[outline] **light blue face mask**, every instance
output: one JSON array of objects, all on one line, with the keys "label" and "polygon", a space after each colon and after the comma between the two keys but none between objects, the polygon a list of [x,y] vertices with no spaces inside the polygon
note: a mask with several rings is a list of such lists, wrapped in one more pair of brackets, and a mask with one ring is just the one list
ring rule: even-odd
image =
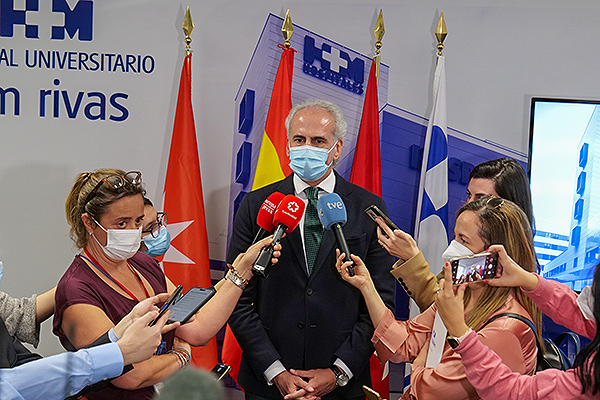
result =
[{"label": "light blue face mask", "polygon": [[170,234],[165,226],[161,226],[159,232],[158,236],[156,238],[151,235],[147,235],[147,236],[143,238],[144,243],[148,249],[144,252],[153,257],[158,257],[164,255],[170,247]]},{"label": "light blue face mask", "polygon": [[1,281],[3,274],[3,265],[1,260],[0,262],[0,281]]},{"label": "light blue face mask", "polygon": [[327,163],[327,159],[330,152],[336,146],[337,142],[328,150],[307,145],[294,147],[290,147],[290,163],[289,165],[292,170],[298,177],[307,182],[312,182],[321,178],[327,171],[329,167]]}]

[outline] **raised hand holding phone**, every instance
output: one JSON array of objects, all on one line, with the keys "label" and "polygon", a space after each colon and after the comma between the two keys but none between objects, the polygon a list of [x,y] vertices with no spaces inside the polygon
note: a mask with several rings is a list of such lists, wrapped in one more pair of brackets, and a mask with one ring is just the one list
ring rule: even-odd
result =
[{"label": "raised hand holding phone", "polygon": [[170,307],[173,304],[177,301],[178,301],[181,295],[183,289],[183,285],[179,285],[173,292],[166,302],[165,302],[161,308],[157,317],[148,325],[153,326],[157,323],[157,322],[166,312]]},{"label": "raised hand holding phone", "polygon": [[447,263],[444,270],[444,279],[440,280],[439,284],[439,288],[435,302],[438,313],[451,336],[458,337],[462,336],[468,329],[464,317],[464,305],[463,300],[465,289],[468,284],[462,284],[457,287],[452,285],[452,269],[449,263]]},{"label": "raised hand holding phone", "polygon": [[493,245],[487,250],[497,252],[498,256],[498,269],[496,275],[496,279],[491,279],[487,281],[490,286],[513,287],[520,287],[526,290],[534,290],[537,286],[539,282],[538,277],[534,274],[525,270],[514,261],[507,253],[503,245]]}]

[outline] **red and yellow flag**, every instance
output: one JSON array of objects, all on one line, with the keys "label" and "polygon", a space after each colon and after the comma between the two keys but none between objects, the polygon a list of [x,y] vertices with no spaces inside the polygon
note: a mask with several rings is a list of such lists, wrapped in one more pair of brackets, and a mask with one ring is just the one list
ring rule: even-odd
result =
[{"label": "red and yellow flag", "polygon": [[[168,216],[168,227],[171,234],[171,247],[165,255],[163,262],[166,275],[175,285],[182,284],[185,291],[195,286],[207,287],[211,285],[208,244],[200,167],[191,96],[191,54],[187,54],[184,60],[181,76],[164,190],[164,209]],[[218,362],[216,341],[214,337],[205,347],[192,348],[193,363],[197,366],[207,369],[211,368]]]},{"label": "red and yellow flag", "polygon": [[252,191],[284,178],[292,172],[289,166],[289,161],[286,150],[287,144],[287,134],[285,128],[285,121],[292,107],[291,92],[293,73],[294,56],[295,50],[279,45],[283,50],[274,83],[262,141],[253,182]]},{"label": "red and yellow flag", "polygon": [[[253,182],[252,191],[284,178],[292,172],[289,166],[289,161],[286,150],[287,144],[287,133],[285,127],[285,121],[292,107],[291,92],[293,73],[294,55],[296,51],[292,48],[287,48],[280,44],[279,47],[283,49],[275,79],[258,159]],[[228,324],[227,326],[221,355],[223,362],[231,366],[230,375],[237,381],[242,351]]]},{"label": "red and yellow flag", "polygon": [[[379,120],[378,93],[375,60],[372,61],[365,97],[362,116],[354,154],[350,178],[350,182],[360,186],[379,196],[382,196],[381,166]],[[389,376],[378,360],[377,356],[373,355],[370,360],[371,374],[373,389],[379,393],[383,398],[389,399]]]}]

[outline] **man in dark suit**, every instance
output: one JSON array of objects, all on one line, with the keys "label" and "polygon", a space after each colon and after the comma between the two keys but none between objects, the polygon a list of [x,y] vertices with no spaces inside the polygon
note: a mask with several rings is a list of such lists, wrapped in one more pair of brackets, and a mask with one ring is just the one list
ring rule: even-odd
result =
[{"label": "man in dark suit", "polygon": [[350,251],[364,260],[383,299],[390,309],[394,310],[395,282],[389,272],[394,259],[378,244],[376,226],[363,212],[369,205],[375,204],[386,212],[385,204],[381,198],[345,180],[332,169],[341,154],[347,125],[339,107],[323,100],[310,100],[292,108],[286,122],[290,166],[294,173],[282,180],[247,194],[240,205],[235,220],[227,258],[229,262],[249,246],[259,228],[255,222],[259,209],[266,198],[275,191],[298,196],[307,203],[305,214],[297,229],[282,239],[282,249],[279,263],[270,269],[268,278],[255,277],[250,281],[229,321],[231,327],[243,351],[238,380],[249,399],[278,398],[290,393],[292,397],[363,398],[362,384],[370,385],[369,360],[374,350],[371,341],[374,329],[361,293],[344,281],[335,268],[336,242],[332,231],[324,231],[315,212],[317,196],[333,192],[338,193],[346,205],[348,221],[343,229]]}]

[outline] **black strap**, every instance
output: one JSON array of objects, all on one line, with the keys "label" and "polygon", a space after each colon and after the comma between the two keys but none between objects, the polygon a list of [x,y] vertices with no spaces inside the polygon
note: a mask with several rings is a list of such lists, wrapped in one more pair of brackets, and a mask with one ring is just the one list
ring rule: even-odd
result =
[{"label": "black strap", "polygon": [[527,325],[533,332],[536,339],[536,342],[538,349],[539,354],[543,354],[541,351],[541,347],[538,338],[537,331],[535,326],[531,320],[519,314],[506,312],[508,313],[501,313],[493,316],[489,319],[482,325],[480,329],[482,329],[489,324],[495,320],[502,317],[508,317],[513,318],[519,320]]},{"label": "black strap", "polygon": [[537,338],[537,331],[535,327],[535,326],[531,320],[519,314],[514,313],[510,313],[506,312],[508,313],[501,313],[493,316],[489,319],[488,319],[484,325],[482,325],[480,329],[481,329],[489,324],[495,320],[502,317],[509,317],[517,319],[529,326],[531,328]]}]

